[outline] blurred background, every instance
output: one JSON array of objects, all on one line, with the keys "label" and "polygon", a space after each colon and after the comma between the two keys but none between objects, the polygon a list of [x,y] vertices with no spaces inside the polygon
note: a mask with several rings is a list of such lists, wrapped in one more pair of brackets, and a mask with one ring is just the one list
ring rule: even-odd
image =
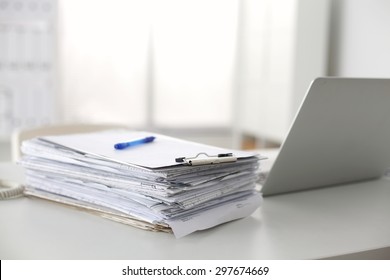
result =
[{"label": "blurred background", "polygon": [[0,161],[10,158],[10,139],[12,131],[52,124],[82,123],[91,124],[120,124],[135,129],[143,129],[219,146],[244,149],[277,147],[283,139],[311,81],[317,76],[390,77],[390,1],[381,0],[102,0],[0,0]]}]

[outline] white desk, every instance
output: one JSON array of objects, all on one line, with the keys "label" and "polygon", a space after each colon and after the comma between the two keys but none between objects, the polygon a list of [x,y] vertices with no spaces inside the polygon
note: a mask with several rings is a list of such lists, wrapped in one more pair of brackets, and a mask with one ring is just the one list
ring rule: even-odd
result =
[{"label": "white desk", "polygon": [[[265,198],[263,206],[250,217],[225,224],[209,230],[195,233],[181,239],[176,239],[170,234],[149,232],[127,226],[90,214],[40,199],[24,198],[5,201],[0,201],[0,259],[314,259],[332,257],[341,257],[347,254],[347,258],[390,258],[390,179],[383,179],[374,181],[276,196]],[[15,172],[8,166],[0,163],[0,176],[6,175],[21,178],[20,173]]]}]

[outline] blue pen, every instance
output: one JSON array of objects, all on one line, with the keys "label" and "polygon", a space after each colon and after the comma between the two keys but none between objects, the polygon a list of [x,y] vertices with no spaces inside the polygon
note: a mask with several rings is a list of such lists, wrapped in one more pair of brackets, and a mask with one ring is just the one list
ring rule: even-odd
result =
[{"label": "blue pen", "polygon": [[114,148],[118,150],[121,150],[126,148],[135,146],[148,143],[153,142],[155,138],[154,136],[150,136],[148,137],[147,137],[140,139],[128,142],[118,143],[114,145]]}]

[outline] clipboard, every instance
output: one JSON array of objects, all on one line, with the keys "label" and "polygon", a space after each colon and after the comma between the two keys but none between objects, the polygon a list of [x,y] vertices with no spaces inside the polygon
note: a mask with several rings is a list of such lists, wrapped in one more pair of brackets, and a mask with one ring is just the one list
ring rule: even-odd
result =
[{"label": "clipboard", "polygon": [[233,153],[229,153],[213,155],[208,155],[207,153],[201,152],[202,153],[198,153],[195,157],[184,157],[176,158],[175,160],[176,162],[194,166],[197,165],[203,165],[216,164],[223,163],[236,162],[238,158],[234,156]]},{"label": "clipboard", "polygon": [[[91,157],[98,157],[98,158],[147,169],[158,169],[183,165],[198,165],[220,163],[231,162],[246,158],[254,157],[258,155],[257,153],[237,150],[230,150],[217,147],[179,139],[159,134],[154,134],[150,132],[140,131],[114,130],[83,134],[77,134],[40,137],[39,139]],[[151,143],[135,147],[134,149],[116,150],[112,147],[114,143],[122,142],[129,139],[137,139],[146,137],[152,134],[157,138]]]}]

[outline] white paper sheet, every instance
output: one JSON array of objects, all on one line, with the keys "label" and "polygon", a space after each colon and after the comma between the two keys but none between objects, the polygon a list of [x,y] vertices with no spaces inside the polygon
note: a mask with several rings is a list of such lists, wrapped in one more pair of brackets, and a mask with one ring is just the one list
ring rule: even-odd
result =
[{"label": "white paper sheet", "polygon": [[228,222],[234,220],[246,217],[252,214],[260,205],[262,201],[262,198],[260,194],[255,194],[245,198],[232,202],[228,204],[224,204],[218,207],[213,208],[182,219],[178,219],[167,221],[167,222],[172,229],[174,234],[176,238],[180,238],[185,236],[193,232],[200,230],[208,229],[220,224]]},{"label": "white paper sheet", "polygon": [[[212,155],[224,153],[233,153],[237,157],[250,157],[257,154],[241,151],[234,151],[187,141],[162,135],[139,131],[120,131],[114,130],[110,131],[92,133],[42,137],[42,139],[79,151],[93,155],[100,156],[107,159],[120,162],[127,163],[149,168],[159,168],[178,165],[175,161],[176,158],[183,157],[193,157],[202,152]],[[147,137],[152,135],[156,137],[153,142],[138,146],[134,148],[130,148],[122,150],[114,150],[114,143],[130,141]]]}]

